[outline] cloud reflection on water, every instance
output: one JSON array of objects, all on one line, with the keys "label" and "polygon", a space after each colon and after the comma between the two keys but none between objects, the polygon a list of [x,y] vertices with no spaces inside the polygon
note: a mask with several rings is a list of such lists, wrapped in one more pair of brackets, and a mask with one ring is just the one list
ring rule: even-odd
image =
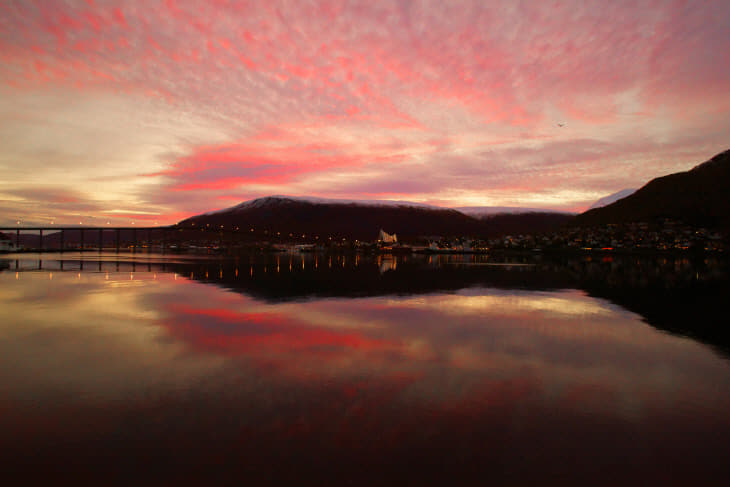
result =
[{"label": "cloud reflection on water", "polygon": [[[592,445],[616,461],[637,433],[644,437],[650,458],[666,458],[658,449],[666,423],[678,425],[669,435],[674,441],[684,440],[689,430],[705,438],[713,431],[730,431],[724,412],[730,401],[728,363],[697,342],[658,332],[631,313],[573,289],[555,292],[474,288],[451,293],[327,299],[272,303],[168,274],[142,274],[134,281],[125,273],[58,273],[50,281],[44,273],[0,274],[0,380],[6,433],[0,436],[0,446],[17,437],[43,443],[46,436],[70,435],[85,445],[106,444],[94,435],[114,431],[131,442],[148,441],[157,449],[169,430],[189,431],[190,438],[208,445],[205,435],[215,433],[221,445],[247,452],[260,460],[286,442],[291,455],[309,459],[307,449],[332,455],[376,458],[420,452],[429,441],[477,457],[497,448],[536,455],[529,443],[538,439],[561,455],[571,451],[593,431],[609,443]],[[261,448],[253,453],[239,443],[243,438]],[[182,439],[180,448],[189,453],[200,448]],[[581,458],[576,462],[590,468],[595,460]],[[439,449],[442,461],[454,459]]]}]

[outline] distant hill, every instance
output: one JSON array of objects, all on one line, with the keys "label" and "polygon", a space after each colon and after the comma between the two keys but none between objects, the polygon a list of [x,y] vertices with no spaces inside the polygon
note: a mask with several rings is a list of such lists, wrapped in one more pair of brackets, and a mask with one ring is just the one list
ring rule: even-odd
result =
[{"label": "distant hill", "polygon": [[481,218],[483,231],[482,235],[486,237],[497,237],[507,235],[534,234],[556,231],[562,227],[573,222],[575,215],[570,213],[546,212],[529,212],[516,214],[504,213],[489,216]]},{"label": "distant hill", "polygon": [[481,219],[486,218],[490,218],[496,215],[504,215],[508,214],[512,215],[532,213],[533,214],[551,214],[574,215],[574,213],[541,209],[537,208],[515,207],[489,206],[472,206],[468,207],[459,207],[453,208],[469,216]]},{"label": "distant hill", "polygon": [[648,222],[666,218],[682,221],[689,224],[714,228],[730,228],[730,149],[689,170],[654,179],[634,193],[607,206],[590,210],[577,216],[575,222],[580,225],[595,225],[644,221]]},{"label": "distant hill", "polygon": [[227,228],[238,227],[242,229],[254,228],[257,238],[265,231],[267,236],[284,239],[304,235],[338,239],[343,238],[367,241],[375,240],[380,229],[390,233],[396,233],[401,240],[410,240],[423,236],[460,236],[487,237],[552,230],[572,219],[572,215],[557,213],[531,213],[494,215],[486,219],[478,219],[456,210],[400,201],[358,201],[278,196],[271,196],[245,202],[230,208],[198,215],[179,222],[177,226],[186,227]]},{"label": "distant hill", "polygon": [[477,235],[481,228],[477,220],[452,209],[430,207],[414,203],[385,201],[371,202],[271,196],[248,201],[227,209],[200,215],[181,221],[178,225],[183,227],[196,226],[254,228],[259,235],[264,229],[270,235],[279,235],[283,238],[300,235],[317,236],[321,239],[332,238],[344,238],[371,241],[376,239],[380,229],[397,234],[399,238],[412,238],[424,235]]},{"label": "distant hill", "polygon": [[628,196],[636,192],[636,188],[630,189],[624,189],[599,199],[590,206],[588,210],[604,207]]}]

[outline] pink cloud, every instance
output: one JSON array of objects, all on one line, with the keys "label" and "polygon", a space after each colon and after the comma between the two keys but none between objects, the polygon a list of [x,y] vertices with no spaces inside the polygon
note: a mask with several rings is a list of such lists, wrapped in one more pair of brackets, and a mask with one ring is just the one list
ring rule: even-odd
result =
[{"label": "pink cloud", "polygon": [[[302,100],[330,98],[350,101],[330,110],[320,104],[319,115],[353,116],[361,111],[393,127],[395,120],[416,121],[393,105],[396,92],[426,101],[435,100],[458,104],[486,119],[529,125],[541,120],[540,103],[551,102],[570,116],[603,124],[616,119],[611,97],[631,88],[643,89],[649,101],[674,88],[696,93],[698,83],[719,90],[726,87],[729,79],[714,56],[695,56],[695,52],[726,54],[729,40],[716,20],[724,10],[716,4],[702,9],[666,4],[666,8],[641,10],[617,5],[602,9],[561,3],[556,9],[538,5],[523,9],[489,7],[481,4],[399,9],[392,5],[346,8],[321,1],[313,8],[297,4],[285,10],[256,4],[221,6],[183,2],[169,2],[163,7],[131,8],[96,6],[84,9],[49,3],[30,13],[21,8],[10,9],[9,16],[27,15],[32,40],[47,45],[56,36],[55,62],[75,59],[96,67],[85,70],[109,73],[109,82],[127,84],[129,73],[126,67],[142,53],[154,66],[132,73],[142,85],[154,86],[165,80],[174,82],[173,96],[187,98],[190,87],[177,62],[190,58],[191,46],[208,51],[203,72],[216,78],[224,68],[245,72],[260,67],[265,85],[284,82],[290,90],[309,92]],[[112,57],[90,55],[89,42],[130,33],[136,42]],[[12,27],[1,44],[15,53],[14,60],[21,63],[27,54]],[[587,107],[575,97],[602,97],[607,102]],[[76,41],[70,49],[65,46],[71,34]],[[450,18],[445,26],[435,21],[441,18]],[[359,35],[352,35],[352,25],[358,25]],[[65,75],[77,79],[83,71]],[[718,43],[712,50],[704,42]],[[151,76],[157,70],[162,77]]]},{"label": "pink cloud", "polygon": [[[43,2],[1,2],[0,12],[0,88],[10,92],[72,91],[78,99],[109,93],[150,97],[166,105],[170,114],[191,113],[217,127],[226,126],[227,142],[196,140],[186,145],[186,155],[169,160],[167,169],[149,171],[164,178],[162,190],[215,192],[217,197],[247,183],[288,188],[303,177],[352,175],[351,188],[370,194],[427,195],[444,188],[459,192],[523,187],[527,191],[581,185],[576,189],[613,191],[645,182],[640,178],[662,175],[623,162],[654,150],[679,146],[665,141],[683,140],[682,153],[708,157],[725,148],[728,123],[723,116],[730,107],[730,36],[725,23],[730,7],[722,2],[657,1],[646,4],[574,2],[517,4],[474,1],[405,3],[277,2],[101,2],[79,3],[51,0]],[[685,159],[672,155],[671,164],[647,163],[652,169],[678,170]],[[558,154],[559,147],[579,149],[590,139],[594,149]],[[433,139],[449,140],[449,145],[439,148],[424,142]],[[556,121],[568,122],[566,130],[552,132]],[[377,147],[399,140],[398,148]],[[327,193],[324,184],[311,190]],[[276,135],[271,127],[285,127]]]},{"label": "pink cloud", "polygon": [[282,127],[268,127],[241,142],[221,145],[197,147],[194,152],[176,160],[164,171],[146,174],[152,177],[165,177],[167,189],[171,191],[210,190],[230,190],[246,184],[278,184],[287,183],[306,175],[322,174],[335,170],[352,170],[370,164],[387,164],[403,160],[403,156],[396,151],[392,145],[370,146],[363,152],[354,152],[347,144],[330,140],[312,141],[307,138],[297,134],[298,128],[294,126]]}]

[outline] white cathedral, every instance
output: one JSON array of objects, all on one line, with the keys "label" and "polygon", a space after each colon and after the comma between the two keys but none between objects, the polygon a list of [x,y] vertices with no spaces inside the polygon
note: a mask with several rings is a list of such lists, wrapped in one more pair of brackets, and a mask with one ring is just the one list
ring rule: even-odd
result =
[{"label": "white cathedral", "polygon": [[391,235],[391,234],[386,233],[385,231],[381,229],[378,236],[378,240],[384,243],[398,243],[397,236],[395,233]]}]

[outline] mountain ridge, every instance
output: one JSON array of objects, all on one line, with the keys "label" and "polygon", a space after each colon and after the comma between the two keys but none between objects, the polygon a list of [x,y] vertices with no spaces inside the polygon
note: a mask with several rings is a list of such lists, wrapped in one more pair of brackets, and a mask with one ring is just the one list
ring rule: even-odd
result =
[{"label": "mountain ridge", "polygon": [[588,209],[589,210],[603,207],[613,203],[630,195],[636,192],[637,188],[626,188],[601,198],[595,201]]},{"label": "mountain ridge", "polygon": [[730,154],[730,150],[726,150],[687,171],[670,174],[653,179],[632,194],[604,207],[591,209],[575,217],[576,224],[585,226],[671,219],[698,226],[730,228]]},{"label": "mountain ridge", "polygon": [[520,214],[496,214],[484,221],[454,209],[402,201],[335,200],[320,198],[277,196],[268,196],[246,201],[228,208],[194,216],[177,223],[181,227],[237,228],[251,228],[257,233],[278,238],[315,236],[319,238],[373,240],[380,229],[397,234],[400,239],[412,240],[423,236],[493,236],[510,233],[525,233],[529,231],[547,231],[558,227],[572,218],[572,214],[530,211]]},{"label": "mountain ridge", "polygon": [[467,215],[480,219],[489,218],[498,215],[514,215],[530,213],[551,214],[576,215],[572,212],[546,209],[525,207],[490,206],[489,206],[468,206],[464,207],[458,207],[452,208]]},{"label": "mountain ridge", "polygon": [[180,222],[178,226],[234,227],[262,229],[265,235],[287,237],[314,235],[327,239],[334,238],[373,240],[380,229],[410,239],[426,236],[463,236],[488,237],[509,234],[532,234],[557,230],[566,225],[587,226],[671,219],[698,226],[730,228],[730,150],[726,150],[689,170],[655,178],[628,196],[618,198],[630,190],[624,190],[601,199],[619,198],[606,206],[590,209],[578,215],[531,208],[499,207],[470,207],[446,208],[405,201],[377,200],[342,200],[311,197],[271,196],[245,201],[235,206],[191,217]]}]

